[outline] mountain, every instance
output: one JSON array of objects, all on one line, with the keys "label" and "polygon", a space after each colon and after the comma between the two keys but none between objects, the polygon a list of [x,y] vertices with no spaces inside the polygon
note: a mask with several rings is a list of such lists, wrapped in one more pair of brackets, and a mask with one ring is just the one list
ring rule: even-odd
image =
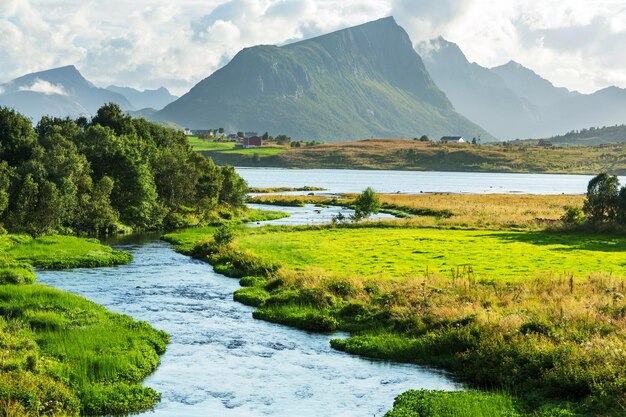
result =
[{"label": "mountain", "polygon": [[626,90],[615,87],[604,89],[591,94],[584,94],[555,86],[549,81],[518,63],[511,61],[504,65],[489,69],[474,63],[470,63],[458,46],[441,38],[421,43],[415,49],[423,56],[425,65],[436,83],[446,94],[459,112],[487,129],[503,140],[522,138],[544,138],[594,126],[609,126],[626,123]]},{"label": "mountain", "polygon": [[171,94],[167,89],[163,87],[153,90],[148,89],[141,91],[128,87],[121,87],[112,85],[106,88],[108,90],[122,95],[128,99],[128,100],[135,109],[143,109],[150,108],[159,110],[163,108],[168,104],[176,100],[178,97]]},{"label": "mountain", "polygon": [[512,90],[498,74],[475,63],[470,63],[457,44],[439,38],[420,43],[416,48],[435,83],[445,92],[457,111],[480,125],[499,138],[507,137],[513,132],[523,132],[527,126],[535,124],[540,119],[540,114],[536,106]]},{"label": "mountain", "polygon": [[518,95],[539,106],[548,106],[553,105],[562,100],[574,97],[581,94],[562,87],[556,87],[549,81],[543,78],[531,70],[512,60],[506,64],[497,67],[491,68],[491,72],[495,73],[501,77],[509,88]]},{"label": "mountain", "polygon": [[122,109],[129,110],[133,107],[124,96],[95,86],[84,78],[74,66],[67,66],[25,75],[0,86],[0,105],[14,108],[36,122],[44,115],[48,115],[62,117],[95,114],[98,108],[104,104],[110,102],[118,103]]},{"label": "mountain", "polygon": [[172,121],[182,126],[196,129],[219,126],[231,131],[269,131],[274,134],[284,133],[295,138],[338,141],[367,137],[415,137],[425,133],[433,137],[449,134],[459,134],[471,137],[479,135],[488,140],[493,137],[486,131],[457,113],[443,92],[434,84],[405,31],[390,17],[284,46],[258,46],[242,50],[227,65],[193,87],[188,93],[155,114],[155,119]]}]

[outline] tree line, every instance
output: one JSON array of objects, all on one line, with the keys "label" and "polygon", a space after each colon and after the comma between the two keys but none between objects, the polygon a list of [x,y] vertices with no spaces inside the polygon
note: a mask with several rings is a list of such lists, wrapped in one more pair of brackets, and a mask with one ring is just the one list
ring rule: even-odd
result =
[{"label": "tree line", "polygon": [[0,107],[0,221],[7,230],[38,235],[50,233],[111,233],[126,227],[138,230],[181,227],[189,223],[200,224],[209,220],[219,206],[237,208],[243,206],[247,188],[245,181],[230,167],[219,167],[191,149],[183,133],[140,119],[134,119],[123,113],[117,104],[107,104],[100,108],[91,120],[82,117],[75,120],[47,117],[43,117],[34,129],[30,120],[11,109]]}]

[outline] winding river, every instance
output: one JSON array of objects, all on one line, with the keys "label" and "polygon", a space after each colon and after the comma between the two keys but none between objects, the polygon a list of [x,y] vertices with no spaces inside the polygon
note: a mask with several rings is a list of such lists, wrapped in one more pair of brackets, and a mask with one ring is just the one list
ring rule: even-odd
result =
[{"label": "winding river", "polygon": [[[158,369],[144,382],[163,394],[162,401],[145,416],[187,417],[270,416],[293,417],[354,416],[381,416],[391,408],[394,397],[408,389],[423,388],[453,390],[462,388],[443,373],[419,366],[368,360],[332,350],[329,345],[330,338],[346,336],[314,334],[253,319],[251,315],[253,309],[233,301],[232,294],[239,288],[238,281],[215,273],[210,265],[174,252],[169,244],[158,240],[158,236],[145,235],[125,238],[112,243],[118,248],[132,252],[135,258],[131,264],[113,268],[86,269],[38,272],[38,280],[45,284],[81,295],[114,311],[129,315],[171,333],[172,339]],[[304,224],[328,220],[334,209],[308,206],[303,208],[280,208],[293,213],[292,217],[274,223]]]}]

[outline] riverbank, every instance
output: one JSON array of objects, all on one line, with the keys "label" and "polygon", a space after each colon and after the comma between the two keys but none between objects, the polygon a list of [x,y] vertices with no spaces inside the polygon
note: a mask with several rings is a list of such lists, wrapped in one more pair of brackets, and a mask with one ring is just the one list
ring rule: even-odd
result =
[{"label": "riverbank", "polygon": [[370,139],[361,141],[323,144],[309,147],[277,148],[256,148],[237,151],[226,151],[221,148],[197,145],[198,151],[214,160],[216,164],[243,167],[264,167],[310,169],[345,169],[435,171],[498,172],[534,173],[593,174],[604,171],[621,175],[626,173],[624,158],[626,151],[626,145],[622,144],[572,147],[553,147],[549,148],[528,144],[483,145],[479,146],[468,144],[442,144],[438,142],[425,142],[403,139]]},{"label": "riverbank", "polygon": [[[207,235],[193,245],[187,241],[185,250],[215,266],[217,272],[241,278],[242,289],[236,292],[235,300],[257,307],[254,317],[317,332],[340,330],[351,333],[351,338],[334,340],[334,348],[369,357],[439,366],[452,371],[472,386],[509,392],[484,397],[496,410],[499,404],[507,404],[509,415],[562,416],[620,415],[623,406],[625,370],[622,352],[626,351],[622,290],[624,283],[620,261],[626,243],[622,237],[597,234],[575,234],[549,230],[482,232],[400,227],[390,228],[381,223],[374,226],[277,228],[241,232],[231,245],[215,245]],[[471,393],[448,397],[432,394],[438,404],[471,401]],[[419,398],[404,399],[398,406],[397,416],[424,402]],[[617,263],[610,269],[605,263],[606,256],[614,256]],[[169,235],[168,240],[176,243],[176,235]],[[581,271],[582,259],[589,267]],[[569,256],[572,263],[560,264]]]},{"label": "riverbank", "polygon": [[168,335],[130,317],[113,313],[81,297],[34,283],[35,279],[34,268],[53,269],[101,267],[126,264],[132,260],[131,254],[100,244],[97,240],[63,236],[45,236],[36,239],[25,235],[1,235],[0,242],[3,264],[0,271],[0,348],[3,352],[0,368],[0,407],[7,416],[89,415],[124,414],[150,408],[161,398],[155,390],[142,386],[141,381],[155,369],[169,339]]}]

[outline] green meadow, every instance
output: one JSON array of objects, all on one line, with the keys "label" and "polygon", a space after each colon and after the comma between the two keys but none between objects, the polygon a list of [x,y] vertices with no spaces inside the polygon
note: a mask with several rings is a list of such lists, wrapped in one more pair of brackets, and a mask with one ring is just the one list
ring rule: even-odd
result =
[{"label": "green meadow", "polygon": [[541,231],[525,232],[478,230],[453,230],[418,228],[364,228],[353,229],[341,228],[305,231],[278,231],[242,235],[238,241],[238,247],[268,261],[275,262],[301,272],[318,268],[339,277],[355,276],[400,279],[407,277],[421,277],[427,274],[451,277],[459,270],[471,271],[475,278],[486,280],[516,280],[533,279],[539,276],[557,276],[570,274],[582,278],[598,273],[607,273],[622,277],[626,275],[626,237]]},{"label": "green meadow", "polygon": [[281,147],[263,147],[243,149],[242,147],[237,147],[235,142],[218,142],[208,139],[203,139],[195,137],[189,137],[188,140],[193,150],[200,152],[207,153],[213,158],[220,155],[231,155],[250,156],[257,155],[260,157],[279,155],[287,150],[287,148]]}]

